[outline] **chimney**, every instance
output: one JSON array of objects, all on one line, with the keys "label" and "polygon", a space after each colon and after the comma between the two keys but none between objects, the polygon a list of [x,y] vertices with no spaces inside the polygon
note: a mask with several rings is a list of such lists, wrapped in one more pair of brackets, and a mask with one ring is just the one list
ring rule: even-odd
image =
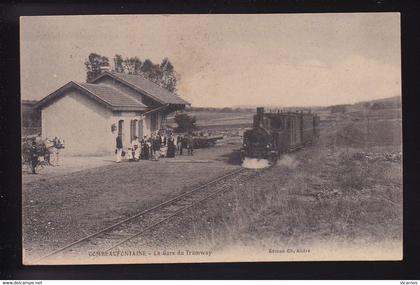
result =
[{"label": "chimney", "polygon": [[254,117],[254,127],[263,126],[264,111],[264,107],[257,107],[257,113]]},{"label": "chimney", "polygon": [[110,71],[110,66],[108,65],[104,66],[100,66],[100,70],[101,74],[106,71]]}]

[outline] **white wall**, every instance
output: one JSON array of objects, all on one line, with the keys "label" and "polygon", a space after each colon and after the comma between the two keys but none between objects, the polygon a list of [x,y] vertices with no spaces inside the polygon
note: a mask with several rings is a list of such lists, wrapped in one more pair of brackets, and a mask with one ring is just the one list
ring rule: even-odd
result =
[{"label": "white wall", "polygon": [[[146,136],[150,137],[151,133],[151,120],[150,115],[143,116],[143,120],[137,113],[125,111],[123,112],[116,112],[112,117],[110,123],[110,127],[113,123],[118,128],[118,123],[120,120],[124,120],[123,127],[123,148],[126,149],[131,145],[131,140],[130,142],[131,136],[131,121],[135,119],[139,121],[143,124],[143,132],[142,136]],[[115,140],[118,133],[118,129],[113,135]],[[138,135],[138,123],[136,126],[137,130]]]},{"label": "white wall", "polygon": [[[123,129],[123,146],[126,150],[131,144],[130,137],[130,124],[131,120],[140,118],[138,113],[125,111],[121,112],[113,112],[97,102],[74,90],[75,91],[68,91],[60,98],[49,105],[42,109],[42,138],[53,138],[57,136],[65,140],[65,148],[60,153],[65,156],[102,155],[110,155],[114,154],[118,130],[114,133],[111,132],[111,127],[114,123],[118,129],[118,120],[124,120]],[[143,135],[151,136],[151,119],[150,114],[144,117],[143,122]],[[159,114],[158,119],[158,128],[163,115]]]},{"label": "white wall", "polygon": [[[131,124],[131,120],[135,118],[136,113],[134,112],[117,112],[112,117],[110,125],[114,123],[117,127],[117,131],[113,134],[114,138],[114,142],[118,132],[118,123],[121,119],[122,120],[124,121],[123,126],[123,134],[122,138],[123,148],[126,149],[131,145],[131,139],[130,141],[131,136],[130,133],[131,129],[130,128]],[[115,147],[117,145],[114,145],[114,149]]]},{"label": "white wall", "polygon": [[57,136],[65,140],[65,148],[61,152],[62,155],[108,155],[113,154],[115,147],[115,137],[111,131],[112,111],[108,109],[77,91],[67,91],[62,97],[51,104],[42,109],[42,138],[52,138]]}]

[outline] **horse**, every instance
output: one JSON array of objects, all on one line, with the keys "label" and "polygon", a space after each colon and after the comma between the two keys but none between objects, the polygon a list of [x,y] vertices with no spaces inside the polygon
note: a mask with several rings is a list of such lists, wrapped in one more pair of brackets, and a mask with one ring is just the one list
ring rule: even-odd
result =
[{"label": "horse", "polygon": [[58,166],[59,158],[59,150],[65,148],[64,141],[65,140],[62,141],[59,137],[55,137],[55,138],[51,140],[47,139],[44,142],[48,154],[47,157],[48,164],[51,166]]}]

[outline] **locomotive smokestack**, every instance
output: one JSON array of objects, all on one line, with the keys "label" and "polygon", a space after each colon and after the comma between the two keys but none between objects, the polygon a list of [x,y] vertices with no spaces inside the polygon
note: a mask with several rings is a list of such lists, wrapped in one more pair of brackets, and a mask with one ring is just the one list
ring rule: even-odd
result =
[{"label": "locomotive smokestack", "polygon": [[264,107],[257,107],[257,113],[254,117],[254,127],[263,126],[264,111]]}]

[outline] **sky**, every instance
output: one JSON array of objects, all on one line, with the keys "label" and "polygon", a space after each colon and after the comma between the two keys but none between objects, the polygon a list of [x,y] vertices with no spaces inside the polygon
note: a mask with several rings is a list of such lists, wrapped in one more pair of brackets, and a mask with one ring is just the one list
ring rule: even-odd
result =
[{"label": "sky", "polygon": [[178,94],[195,106],[221,107],[262,105],[267,106],[320,106],[351,103],[401,95],[400,13],[343,13],[339,14],[253,14],[231,15],[158,15],[34,16],[21,18],[20,46],[21,54],[21,98],[29,100],[41,99],[70,81],[84,82],[86,78],[85,61],[91,52],[107,56],[111,62],[116,53],[125,57],[137,56],[143,60],[147,58],[158,64],[165,56],[170,59],[179,75]]}]

